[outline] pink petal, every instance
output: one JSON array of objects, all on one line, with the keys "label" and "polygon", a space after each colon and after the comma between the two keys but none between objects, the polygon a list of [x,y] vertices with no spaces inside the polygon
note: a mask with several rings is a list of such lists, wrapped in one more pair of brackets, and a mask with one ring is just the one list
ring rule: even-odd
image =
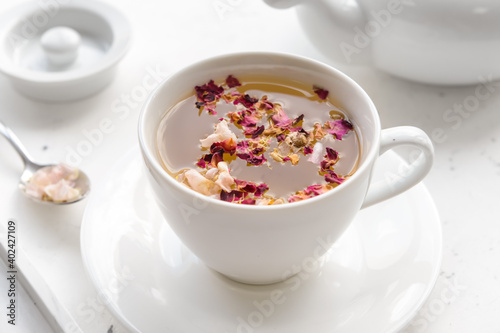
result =
[{"label": "pink petal", "polygon": [[342,140],[342,137],[348,132],[353,129],[353,125],[348,121],[344,119],[338,119],[340,120],[328,121],[325,124],[325,129],[329,134],[333,135],[335,139],[340,140]]},{"label": "pink petal", "polygon": [[327,97],[329,93],[329,91],[316,86],[313,86],[313,90],[314,92],[321,100],[325,100]]},{"label": "pink petal", "polygon": [[231,75],[229,75],[226,79],[226,83],[230,89],[231,88],[238,86],[241,86],[241,84],[238,79],[234,77]]}]

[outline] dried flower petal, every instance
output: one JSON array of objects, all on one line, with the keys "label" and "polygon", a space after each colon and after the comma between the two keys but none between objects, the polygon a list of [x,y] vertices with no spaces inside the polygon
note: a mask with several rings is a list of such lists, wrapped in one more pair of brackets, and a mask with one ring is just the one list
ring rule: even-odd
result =
[{"label": "dried flower petal", "polygon": [[263,183],[262,183],[258,185],[255,192],[255,196],[257,197],[261,197],[265,192],[269,190],[269,186],[267,184]]},{"label": "dried flower petal", "polygon": [[277,103],[274,108],[274,113],[271,118],[271,119],[275,125],[282,128],[286,128],[290,126],[292,122],[283,110],[281,106]]},{"label": "dried flower petal", "polygon": [[219,173],[217,180],[215,182],[219,187],[228,192],[231,191],[231,187],[234,183],[234,181],[233,177],[229,174],[229,169],[226,162],[219,162],[217,166]]},{"label": "dried flower petal", "polygon": [[243,115],[242,118],[238,123],[240,125],[244,127],[254,127],[260,120],[260,118],[252,114],[246,114],[248,115]]},{"label": "dried flower petal", "polygon": [[327,134],[328,133],[324,131],[323,128],[319,123],[315,123],[314,125],[313,134],[313,138],[318,140],[322,140]]},{"label": "dried flower petal", "polygon": [[223,191],[220,192],[220,199],[224,201],[230,202],[239,201],[247,195],[243,192],[235,190],[233,190],[229,192],[227,192],[223,190]]},{"label": "dried flower petal", "polygon": [[72,201],[79,197],[81,194],[79,189],[75,188],[75,184],[73,181],[69,181],[64,179],[62,179],[56,183],[48,185],[44,188],[44,191],[49,198],[51,198],[51,201],[58,202]]},{"label": "dried flower petal", "polygon": [[264,131],[264,127],[263,125],[258,127],[252,128],[247,128],[244,130],[244,134],[248,136],[251,136],[253,140],[254,139],[260,136]]},{"label": "dried flower petal", "polygon": [[214,142],[210,147],[210,151],[213,153],[219,150],[217,149],[219,148],[223,150],[223,151],[232,155],[236,152],[237,145],[235,140],[231,137],[221,142]]},{"label": "dried flower petal", "polygon": [[81,191],[78,187],[77,189],[74,181],[79,177],[79,169],[64,164],[60,164],[58,165],[45,167],[36,171],[26,184],[25,193],[29,196],[41,200],[57,202],[69,202],[77,200],[81,195]]},{"label": "dried flower petal", "polygon": [[248,152],[250,153],[236,154],[236,155],[247,162],[247,165],[251,165],[258,166],[268,161],[267,160],[263,155],[257,156],[252,153],[252,152]]},{"label": "dried flower petal", "polygon": [[324,193],[328,190],[322,185],[310,185],[312,186],[308,186],[304,191],[305,194],[308,195],[312,195],[316,196]]},{"label": "dried flower petal", "polygon": [[313,86],[313,90],[315,94],[320,98],[318,99],[324,100],[326,99],[329,93],[329,91],[324,89],[317,86]]},{"label": "dried flower petal", "polygon": [[280,155],[278,149],[276,148],[269,154],[275,161],[280,163],[284,161],[284,157]]},{"label": "dried flower petal", "polygon": [[240,96],[232,103],[235,105],[241,104],[248,108],[252,107],[254,104],[258,102],[258,99],[252,97],[247,94]]},{"label": "dried flower petal", "polygon": [[326,147],[326,153],[325,157],[329,159],[330,160],[338,160],[338,153],[334,149],[330,147]]},{"label": "dried flower petal", "polygon": [[314,145],[312,155],[307,160],[315,164],[320,164],[322,159],[323,153],[323,144],[320,142],[318,142]]},{"label": "dried flower petal", "polygon": [[274,108],[274,104],[268,101],[268,97],[267,96],[263,96],[255,105],[256,108],[259,109],[268,111],[273,109]]},{"label": "dried flower petal", "polygon": [[339,119],[337,120],[331,121],[327,121],[325,124],[325,129],[329,134],[333,135],[335,139],[340,140],[342,140],[342,138],[345,134],[351,130],[353,130],[353,125],[348,121],[344,119]]},{"label": "dried flower petal", "polygon": [[257,187],[255,183],[242,180],[235,179],[235,182],[237,186],[238,190],[245,192],[252,193],[253,193],[256,191]]},{"label": "dried flower petal", "polygon": [[234,77],[231,75],[229,75],[226,79],[225,81],[229,88],[238,87],[236,86],[241,86],[241,84],[238,79]]},{"label": "dried flower petal", "polygon": [[237,138],[235,134],[229,129],[228,124],[226,120],[223,120],[216,125],[215,132],[207,137],[206,139],[200,140],[201,146],[206,148],[210,147],[213,143],[217,142],[221,142],[228,139],[233,139],[236,143],[237,139]]},{"label": "dried flower petal", "polygon": [[207,171],[204,176],[208,179],[210,180],[214,180],[218,173],[219,173],[219,169],[217,167],[213,167],[208,170]]},{"label": "dried flower petal", "polygon": [[207,195],[212,195],[217,193],[220,189],[214,182],[206,178],[197,171],[190,169],[185,172],[184,174],[188,182],[188,185],[194,190],[202,194]]},{"label": "dried flower petal", "polygon": [[325,180],[329,183],[342,184],[345,180],[346,179],[342,177],[337,175],[334,171],[330,170],[329,173],[324,176]]},{"label": "dried flower petal", "polygon": [[206,167],[206,161],[202,158],[200,158],[196,164],[199,167],[203,169],[207,168]]},{"label": "dried flower petal", "polygon": [[221,97],[222,93],[224,92],[224,88],[215,84],[213,80],[211,80],[207,83],[200,86],[195,86],[195,89],[198,100],[202,102],[212,102]]},{"label": "dried flower petal", "polygon": [[243,200],[240,203],[242,204],[255,205],[256,201],[256,200],[251,198],[247,198]]},{"label": "dried flower petal", "polygon": [[324,184],[320,185],[313,185],[309,186],[305,189],[296,193],[288,198],[288,202],[294,202],[303,200],[317,196],[323,194],[327,192],[333,188],[330,184]]}]

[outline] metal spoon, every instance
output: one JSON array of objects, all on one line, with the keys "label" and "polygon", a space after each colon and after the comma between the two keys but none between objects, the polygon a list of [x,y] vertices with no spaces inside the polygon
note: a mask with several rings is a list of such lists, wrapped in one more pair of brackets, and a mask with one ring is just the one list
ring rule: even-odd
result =
[{"label": "metal spoon", "polygon": [[33,159],[17,137],[11,130],[0,121],[0,132],[12,145],[23,160],[25,167],[20,179],[19,187],[23,193],[33,200],[44,203],[49,203],[59,205],[69,204],[77,202],[81,200],[87,196],[90,190],[90,182],[86,174],[79,170],[78,178],[75,181],[76,186],[75,187],[80,189],[80,196],[73,201],[53,202],[55,201],[42,200],[35,198],[26,194],[25,189],[27,184],[35,172],[44,167],[56,166],[57,164],[42,165],[33,161]]}]

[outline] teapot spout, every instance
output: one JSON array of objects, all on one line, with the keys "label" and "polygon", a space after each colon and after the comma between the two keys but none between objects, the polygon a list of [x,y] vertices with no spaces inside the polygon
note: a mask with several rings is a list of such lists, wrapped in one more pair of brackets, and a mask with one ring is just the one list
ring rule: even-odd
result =
[{"label": "teapot spout", "polygon": [[357,0],[263,0],[273,8],[284,9],[295,6],[299,21],[305,32],[315,46],[327,57],[342,63],[357,65],[363,65],[371,63],[371,44],[368,36],[363,32],[367,22],[366,17]]}]

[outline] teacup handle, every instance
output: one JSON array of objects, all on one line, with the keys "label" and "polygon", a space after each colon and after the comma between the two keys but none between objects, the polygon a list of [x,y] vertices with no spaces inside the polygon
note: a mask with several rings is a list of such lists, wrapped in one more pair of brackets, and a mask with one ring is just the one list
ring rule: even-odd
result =
[{"label": "teacup handle", "polygon": [[362,209],[390,198],[403,192],[409,189],[420,182],[425,177],[432,167],[434,154],[434,149],[431,141],[425,132],[418,128],[410,126],[402,126],[381,130],[380,155],[390,149],[400,146],[410,146],[418,149],[420,153],[416,159],[412,161],[404,170],[395,174],[389,174],[381,180],[371,183],[363,204]]}]

